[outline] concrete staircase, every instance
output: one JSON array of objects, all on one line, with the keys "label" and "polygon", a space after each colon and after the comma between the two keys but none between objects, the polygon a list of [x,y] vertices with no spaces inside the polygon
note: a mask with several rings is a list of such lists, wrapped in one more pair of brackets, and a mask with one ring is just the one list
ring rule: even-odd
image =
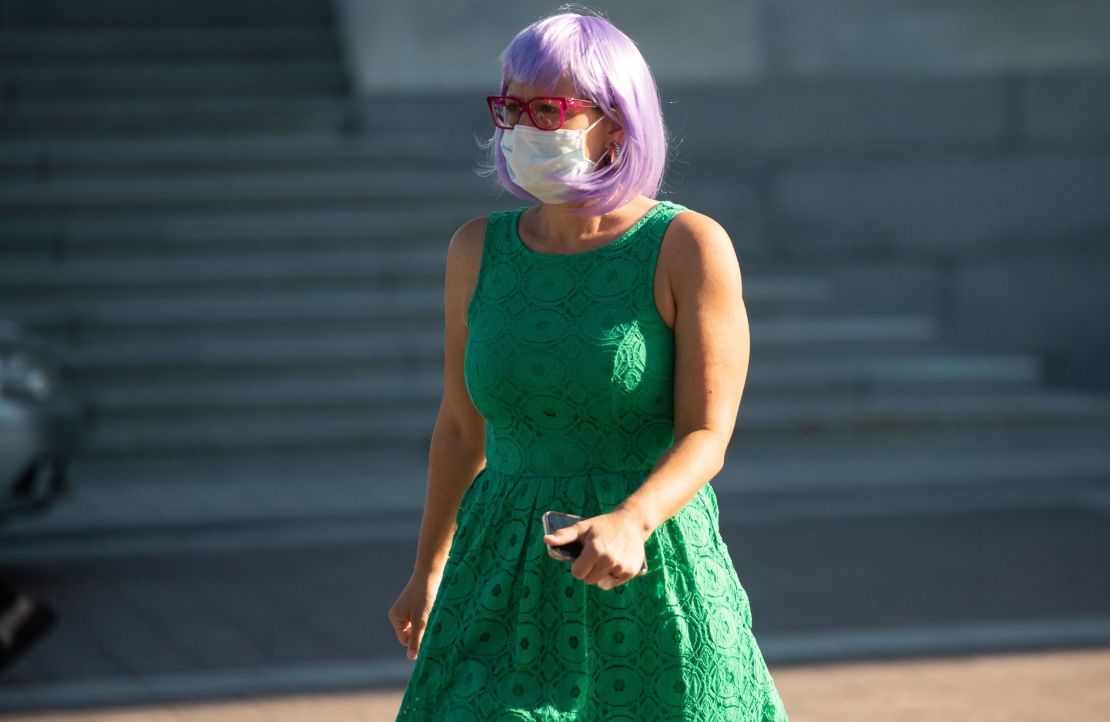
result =
[{"label": "concrete staircase", "polygon": [[[449,233],[468,217],[519,204],[470,172],[474,149],[469,127],[447,129],[413,100],[387,98],[378,116],[351,102],[329,3],[310,1],[0,3],[0,81],[5,99],[0,124],[0,315],[24,322],[66,348],[93,422],[83,456],[105,470],[156,458],[170,465],[203,457],[362,452],[424,454],[442,390],[442,272]],[[963,352],[947,347],[939,321],[930,314],[853,309],[834,276],[742,255],[753,346],[751,370],[733,450],[747,486],[767,489],[1006,480],[1106,479],[1110,465],[1101,451],[1110,440],[1110,400],[1045,386],[1037,357]],[[697,208],[698,197],[672,197]]]}]

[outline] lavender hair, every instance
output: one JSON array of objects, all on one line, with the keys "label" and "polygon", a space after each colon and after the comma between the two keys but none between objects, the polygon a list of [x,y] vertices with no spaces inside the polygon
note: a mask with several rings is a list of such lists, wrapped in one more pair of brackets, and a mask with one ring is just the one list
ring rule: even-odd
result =
[{"label": "lavender hair", "polygon": [[[564,12],[538,20],[521,30],[500,55],[502,71],[501,93],[505,94],[512,81],[551,88],[565,75],[579,91],[579,96],[599,104],[603,113],[624,129],[624,141],[615,162],[585,176],[563,179],[568,186],[567,202],[595,201],[575,210],[584,214],[602,215],[622,206],[640,193],[653,198],[660,190],[668,150],[667,137],[658,91],[651,71],[634,42],[601,15]],[[500,145],[503,129],[496,129],[487,146],[492,159],[485,171],[489,175],[495,171],[502,186],[514,195],[527,200],[540,200],[511,181]]]}]

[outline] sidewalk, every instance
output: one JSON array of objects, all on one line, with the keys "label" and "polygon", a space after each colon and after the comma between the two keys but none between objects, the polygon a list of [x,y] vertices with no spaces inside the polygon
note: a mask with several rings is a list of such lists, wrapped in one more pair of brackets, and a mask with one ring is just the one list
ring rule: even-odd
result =
[{"label": "sidewalk", "polygon": [[[404,687],[411,667],[387,622],[386,612],[407,580],[415,554],[416,532],[384,538],[373,521],[353,516],[340,524],[333,519],[240,531],[238,535],[193,530],[188,537],[167,539],[147,534],[122,535],[112,544],[75,539],[65,548],[48,541],[2,549],[0,569],[9,582],[56,605],[62,623],[0,681],[0,714],[130,704],[175,704],[234,696],[349,692]],[[923,656],[1110,647],[1110,515],[1103,509],[1064,504],[938,511],[722,520],[721,532],[751,602],[754,630],[769,665],[843,663],[849,660],[895,660]]]},{"label": "sidewalk", "polygon": [[[0,573],[17,588],[50,601],[59,611],[60,625],[0,679],[0,719],[23,719],[37,711],[154,705],[150,719],[258,720],[312,718],[327,719],[390,719],[361,715],[378,703],[368,689],[394,693],[406,683],[410,666],[385,617],[412,569],[425,490],[424,460],[397,455],[381,458],[264,459],[235,469],[210,462],[132,470],[134,477],[76,479],[74,495],[47,514],[0,530]],[[752,605],[754,631],[770,666],[829,664],[851,671],[850,660],[871,660],[876,669],[900,669],[910,658],[1110,647],[1110,492],[1100,478],[957,480],[953,474],[930,481],[929,470],[886,477],[885,467],[855,485],[831,468],[822,486],[769,488],[765,477],[752,484],[752,464],[731,467],[712,481],[720,501],[721,532]],[[871,695],[880,711],[902,683],[865,670],[862,680],[846,677],[844,694]],[[203,700],[241,699],[250,696],[273,699],[276,707],[214,707],[209,713],[180,711]],[[281,695],[360,694],[354,712],[343,702],[298,707]],[[795,692],[799,708],[825,693],[814,687],[826,672],[817,672]],[[1105,660],[1094,657],[1076,668],[1076,675]],[[812,458],[797,461],[794,470],[821,464]]]},{"label": "sidewalk", "polygon": [[[1103,722],[1110,707],[1110,689],[1104,683],[1110,676],[1110,649],[1032,654],[992,655],[957,659],[947,658],[913,661],[771,668],[791,722],[889,722],[899,720],[918,722],[948,722],[959,719],[981,722],[1045,722],[1052,719],[1073,722]],[[339,694],[265,697],[220,702],[144,706],[136,709],[108,709],[97,712],[44,713],[15,716],[0,715],[0,722],[125,722],[392,722],[400,703],[401,690]]]}]

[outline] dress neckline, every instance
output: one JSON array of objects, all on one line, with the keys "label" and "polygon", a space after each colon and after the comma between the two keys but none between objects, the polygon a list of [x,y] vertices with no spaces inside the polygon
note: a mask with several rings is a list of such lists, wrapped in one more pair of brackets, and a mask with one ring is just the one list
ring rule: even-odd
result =
[{"label": "dress neckline", "polygon": [[649,209],[625,231],[615,239],[599,247],[585,251],[574,253],[552,253],[537,251],[524,244],[519,232],[519,221],[524,211],[528,210],[528,206],[517,209],[510,224],[515,245],[519,246],[527,255],[543,258],[578,258],[594,255],[624,245],[630,237],[666,205],[668,201],[659,201]]}]

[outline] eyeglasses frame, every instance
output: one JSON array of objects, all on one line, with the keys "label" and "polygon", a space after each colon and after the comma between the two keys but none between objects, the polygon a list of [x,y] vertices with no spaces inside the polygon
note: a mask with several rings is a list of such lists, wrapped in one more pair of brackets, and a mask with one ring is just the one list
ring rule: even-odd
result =
[{"label": "eyeglasses frame", "polygon": [[[515,100],[520,104],[536,129],[546,131],[552,131],[562,129],[564,124],[567,111],[582,108],[599,108],[600,106],[591,101],[569,97],[551,96],[536,96],[526,101],[516,96],[502,95],[487,96],[487,102],[491,116],[496,127],[506,130],[511,130],[514,126],[502,126],[498,121],[494,106],[496,101]],[[558,126],[551,128],[540,127],[537,123],[531,109],[531,103],[538,100],[556,101],[560,108],[560,120]]]}]

